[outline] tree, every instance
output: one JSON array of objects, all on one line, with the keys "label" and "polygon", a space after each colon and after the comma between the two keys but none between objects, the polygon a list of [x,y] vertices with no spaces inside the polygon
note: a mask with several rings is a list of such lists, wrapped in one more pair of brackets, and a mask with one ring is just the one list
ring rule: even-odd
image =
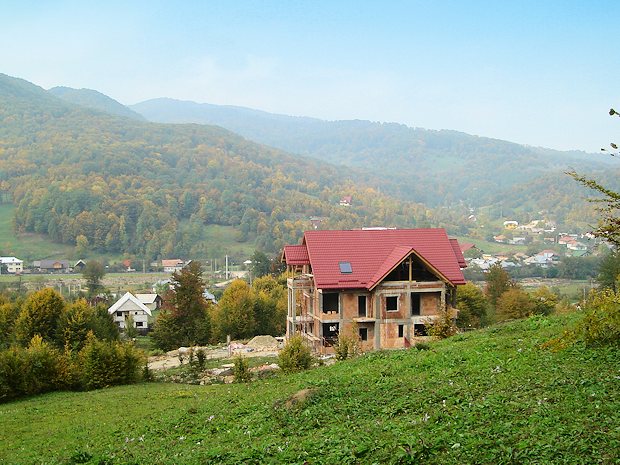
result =
[{"label": "tree", "polygon": [[497,301],[502,294],[508,290],[515,287],[515,284],[506,271],[502,268],[500,264],[494,264],[489,270],[485,277],[486,284],[485,289],[485,294],[493,308],[496,308]]},{"label": "tree", "polygon": [[534,302],[528,293],[517,287],[506,290],[497,300],[496,305],[496,317],[497,321],[507,321],[507,320],[523,318],[531,315],[535,313],[536,307]]},{"label": "tree", "polygon": [[38,334],[45,341],[62,347],[62,335],[60,334],[61,324],[61,319],[66,309],[66,305],[64,299],[54,290],[50,288],[46,288],[33,293],[29,296],[22,307],[16,322],[15,329],[17,339],[23,346],[27,345],[34,336]]},{"label": "tree", "polygon": [[606,289],[610,289],[615,292],[617,291],[620,278],[620,250],[614,250],[603,257],[600,263],[598,273],[596,280],[601,287]]},{"label": "tree", "polygon": [[252,275],[253,279],[261,277],[271,273],[271,261],[267,255],[263,252],[255,250],[250,260],[251,260],[250,271]]},{"label": "tree", "polygon": [[254,315],[256,326],[255,333],[262,335],[282,335],[286,330],[286,318],[288,306],[286,287],[271,275],[267,275],[253,281],[252,289],[254,296]]},{"label": "tree", "polygon": [[88,294],[91,298],[96,295],[102,286],[101,281],[106,274],[104,266],[100,262],[93,260],[91,260],[86,263],[82,272],[83,277],[87,282]]},{"label": "tree", "polygon": [[179,272],[173,273],[171,280],[172,289],[166,295],[163,307],[155,323],[153,338],[158,346],[164,350],[184,345],[207,344],[211,336],[211,322],[209,312],[209,305],[204,297],[205,283],[202,277],[202,268],[199,262],[193,261]]},{"label": "tree", "polygon": [[[602,216],[599,221],[597,228],[593,232],[595,236],[603,238],[612,243],[616,247],[620,246],[620,217],[618,213],[620,209],[620,193],[612,190],[604,186],[595,180],[579,174],[573,170],[566,173],[581,184],[599,193],[602,197],[590,200],[601,205],[598,209]],[[611,157],[620,155],[618,144],[612,142],[610,146],[612,150],[602,148],[601,151],[610,153]],[[610,116],[620,116],[620,114],[612,108],[608,111]]]},{"label": "tree", "polygon": [[245,281],[238,279],[231,283],[229,287],[225,290],[218,304],[216,323],[218,339],[222,340],[229,335],[233,338],[248,338],[255,335],[256,324],[254,302],[254,297],[250,287]]},{"label": "tree", "polygon": [[544,315],[548,315],[554,312],[558,303],[558,296],[554,293],[546,286],[541,286],[532,293],[531,298],[534,304],[534,314]]},{"label": "tree", "polygon": [[480,288],[472,283],[468,283],[458,287],[456,296],[457,308],[459,311],[457,319],[457,326],[460,328],[478,328],[484,325],[486,322],[488,306],[488,302],[484,294]]}]

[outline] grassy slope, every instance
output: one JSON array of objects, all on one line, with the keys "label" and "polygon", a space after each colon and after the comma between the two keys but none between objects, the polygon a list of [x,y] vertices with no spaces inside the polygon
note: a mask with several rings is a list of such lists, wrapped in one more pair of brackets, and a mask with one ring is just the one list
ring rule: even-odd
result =
[{"label": "grassy slope", "polygon": [[13,214],[15,209],[13,205],[7,204],[0,204],[0,254],[8,256],[15,256],[23,260],[30,261],[39,259],[65,259],[70,256],[74,255],[74,247],[62,244],[55,243],[38,234],[24,234],[16,235],[13,230],[12,222]]},{"label": "grassy slope", "polygon": [[[46,236],[30,233],[17,235],[13,230],[12,221],[15,208],[12,204],[0,204],[0,255],[15,256],[27,262],[39,259],[65,259],[75,256],[75,247],[50,241]],[[210,247],[218,247],[223,258],[226,253],[250,257],[254,250],[254,245],[248,242],[236,242],[236,230],[231,226],[209,225],[204,228],[203,238]],[[107,259],[114,262],[119,260],[123,257],[110,255],[97,255],[89,258]]]},{"label": "grassy slope", "polygon": [[[450,464],[475,463],[618,463],[620,459],[620,359],[618,349],[589,350],[578,348],[556,353],[538,348],[541,343],[560,333],[571,317],[535,318],[455,337],[432,345],[432,350],[378,352],[350,361],[287,377],[283,376],[247,385],[187,386],[155,383],[83,393],[56,393],[0,406],[0,463],[74,463],[91,458],[90,463],[326,463],[427,463]],[[301,388],[316,388],[317,394],[297,409],[289,410],[276,406]]]}]

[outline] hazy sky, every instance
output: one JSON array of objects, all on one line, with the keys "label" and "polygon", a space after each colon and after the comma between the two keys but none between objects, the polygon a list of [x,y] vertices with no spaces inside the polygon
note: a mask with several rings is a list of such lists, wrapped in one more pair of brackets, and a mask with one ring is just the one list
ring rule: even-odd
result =
[{"label": "hazy sky", "polygon": [[45,88],[59,85],[96,89],[127,105],[162,96],[194,101],[245,106],[273,112],[330,119],[364,119],[395,122],[432,129],[454,129],[474,134],[560,149],[573,148],[594,151],[614,140],[620,143],[620,119],[607,116],[609,107],[620,107],[620,57],[618,31],[620,0],[470,1],[318,1],[170,1],[54,1],[0,0],[0,72],[30,81]]}]

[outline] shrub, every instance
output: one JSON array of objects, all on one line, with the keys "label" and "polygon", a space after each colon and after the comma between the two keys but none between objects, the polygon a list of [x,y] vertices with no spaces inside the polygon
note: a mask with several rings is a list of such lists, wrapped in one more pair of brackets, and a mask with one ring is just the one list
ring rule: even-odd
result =
[{"label": "shrub", "polygon": [[252,374],[249,370],[249,365],[247,359],[239,354],[234,357],[234,366],[233,370],[234,380],[237,383],[243,383],[251,381]]},{"label": "shrub", "polygon": [[25,374],[28,364],[24,348],[12,347],[8,349],[0,352],[0,401],[6,401],[21,396],[25,395],[26,389],[26,379]]},{"label": "shrub", "polygon": [[60,352],[42,339],[40,335],[35,335],[32,339],[26,351],[26,358],[28,365],[25,371],[25,381],[26,389],[25,393],[29,395],[48,392],[56,389],[59,380],[61,356]]},{"label": "shrub", "polygon": [[355,324],[354,327],[348,332],[343,331],[339,333],[337,341],[334,347],[337,360],[343,360],[356,355],[359,353],[360,339],[357,333],[357,328]]},{"label": "shrub", "polygon": [[610,289],[606,289],[601,291],[592,291],[585,305],[586,312],[583,318],[577,326],[576,332],[577,336],[582,338],[587,347],[598,346],[620,345],[620,291],[616,292]]},{"label": "shrub", "polygon": [[196,352],[196,362],[199,370],[202,371],[205,369],[207,356],[205,350],[203,349],[198,349]]},{"label": "shrub", "polygon": [[437,318],[433,320],[428,320],[425,324],[428,335],[438,339],[444,339],[457,333],[457,329],[452,314],[445,308],[440,310]]},{"label": "shrub", "polygon": [[82,376],[84,388],[93,389],[109,386],[132,383],[139,380],[144,361],[144,354],[130,343],[126,343],[106,341],[100,341],[91,335],[80,355],[83,369]]},{"label": "shrub", "polygon": [[279,354],[279,361],[278,363],[283,372],[290,373],[301,371],[310,368],[312,361],[312,355],[310,349],[305,344],[301,335],[295,335],[289,339],[284,347]]}]

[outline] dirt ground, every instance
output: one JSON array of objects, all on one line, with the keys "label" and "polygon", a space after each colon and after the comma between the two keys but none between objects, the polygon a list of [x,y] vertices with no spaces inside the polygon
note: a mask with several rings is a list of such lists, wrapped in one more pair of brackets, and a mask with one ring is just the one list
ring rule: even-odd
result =
[{"label": "dirt ground", "polygon": [[[278,341],[270,336],[257,336],[246,344],[235,342],[231,343],[229,347],[217,348],[216,349],[205,347],[194,347],[194,350],[203,349],[206,353],[206,358],[210,360],[217,359],[226,359],[238,354],[248,357],[262,357],[277,356],[279,351],[279,345]],[[189,352],[189,348],[183,347],[160,356],[149,357],[148,365],[151,370],[160,370],[172,368],[181,365],[179,358],[179,353],[186,354]]]}]

